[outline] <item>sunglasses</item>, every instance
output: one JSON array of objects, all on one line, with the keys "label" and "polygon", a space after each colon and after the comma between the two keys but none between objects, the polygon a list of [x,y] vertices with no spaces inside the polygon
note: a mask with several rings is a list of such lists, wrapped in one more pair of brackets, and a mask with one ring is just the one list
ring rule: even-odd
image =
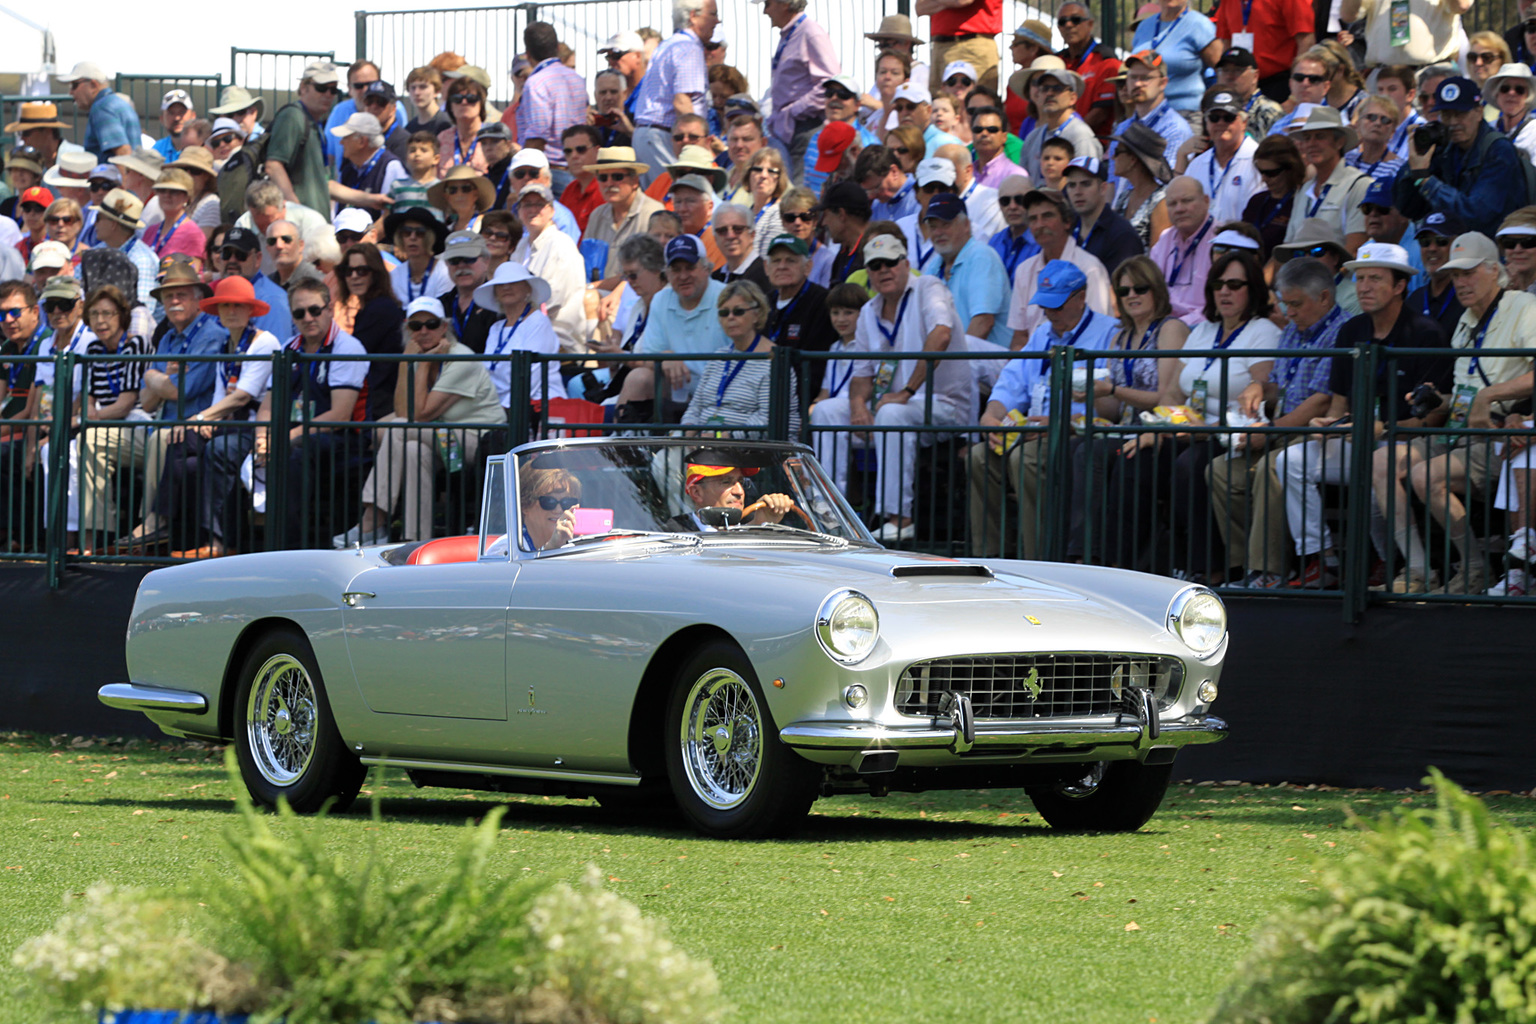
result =
[{"label": "sunglasses", "polygon": [[1393,207],[1384,205],[1363,203],[1358,207],[1366,216],[1380,216],[1385,215],[1391,212]]},{"label": "sunglasses", "polygon": [[13,307],[0,310],[0,321],[13,321],[19,318],[25,310],[26,307]]},{"label": "sunglasses", "polygon": [[1131,295],[1143,296],[1149,294],[1152,290],[1151,286],[1147,285],[1130,285],[1128,286],[1117,286],[1114,291],[1118,297],[1123,299]]},{"label": "sunglasses", "polygon": [[898,156],[905,156],[910,155],[910,151],[907,147],[901,146],[893,146],[891,149],[893,153]]},{"label": "sunglasses", "polygon": [[982,126],[974,124],[972,128],[973,134],[978,133],[991,134],[1002,133],[1004,130],[1003,126],[993,125]]},{"label": "sunglasses", "polygon": [[473,194],[478,190],[473,184],[452,184],[445,186],[445,194],[450,196],[464,194]]},{"label": "sunglasses", "polygon": [[294,307],[290,310],[293,320],[317,319],[325,312],[326,307],[318,304],[305,307]]},{"label": "sunglasses", "polygon": [[1220,110],[1212,110],[1205,114],[1206,121],[1211,124],[1226,124],[1235,122],[1238,116],[1230,111]]},{"label": "sunglasses", "polygon": [[719,318],[723,320],[735,317],[744,317],[756,313],[758,307],[752,306],[735,306],[731,307],[720,307],[718,311]]},{"label": "sunglasses", "polygon": [[1490,52],[1469,52],[1467,56],[1468,63],[1476,65],[1491,64],[1496,62],[1499,58],[1497,54]]},{"label": "sunglasses", "polygon": [[398,233],[401,237],[408,238],[425,238],[429,233],[427,229],[423,227],[414,225],[400,228]]},{"label": "sunglasses", "polygon": [[1448,236],[1442,236],[1430,234],[1419,235],[1417,239],[1421,247],[1447,247],[1452,244],[1453,239]]},{"label": "sunglasses", "polygon": [[447,265],[451,268],[469,267],[478,261],[478,257],[454,257],[446,260]]},{"label": "sunglasses", "polygon": [[553,511],[557,509],[568,511],[580,504],[580,498],[564,497],[557,497],[550,495],[541,495],[537,500],[540,508],[546,511]]},{"label": "sunglasses", "polygon": [[365,276],[371,273],[370,268],[365,264],[353,264],[347,266],[345,269],[346,276]]},{"label": "sunglasses", "polygon": [[219,256],[226,261],[231,260],[241,260],[245,258],[247,254],[235,247],[231,246],[222,246],[219,251]]},{"label": "sunglasses", "polygon": [[266,237],[266,241],[268,245],[291,244],[295,241],[295,236],[289,235],[275,235]]},{"label": "sunglasses", "polygon": [[1214,284],[1214,290],[1219,291],[1240,291],[1247,288],[1249,282],[1244,278],[1225,278],[1217,280]]},{"label": "sunglasses", "polygon": [[915,110],[918,105],[904,100],[896,102],[893,106],[894,110],[899,114],[901,114]]},{"label": "sunglasses", "polygon": [[855,98],[854,94],[846,90],[838,88],[828,88],[824,90],[825,98],[843,101],[847,101]]},{"label": "sunglasses", "polygon": [[878,259],[866,263],[866,270],[873,272],[879,272],[896,267],[899,261],[886,259]]},{"label": "sunglasses", "polygon": [[39,204],[30,202],[20,204],[20,208],[23,213],[32,214],[38,214],[44,211],[45,207]]},{"label": "sunglasses", "polygon": [[677,132],[673,134],[672,138],[674,142],[693,142],[702,141],[705,136],[700,133]]},{"label": "sunglasses", "polygon": [[46,314],[59,314],[67,312],[79,305],[79,299],[50,298],[43,301],[42,307]]},{"label": "sunglasses", "polygon": [[1361,120],[1368,123],[1377,124],[1390,125],[1394,122],[1392,118],[1383,114],[1367,113],[1361,115]]},{"label": "sunglasses", "polygon": [[339,94],[339,87],[334,83],[318,84],[312,86],[315,91],[322,94],[331,95],[335,95]]},{"label": "sunglasses", "polygon": [[208,145],[215,148],[230,144],[236,140],[236,136],[230,132],[213,137],[208,140]]},{"label": "sunglasses", "polygon": [[1057,19],[1057,25],[1061,28],[1069,28],[1083,23],[1088,20],[1085,16],[1064,16]]},{"label": "sunglasses", "polygon": [[94,193],[103,192],[107,192],[116,187],[112,182],[96,182],[92,181],[89,186],[89,190]]},{"label": "sunglasses", "polygon": [[1525,22],[1523,26],[1524,32],[1536,34],[1536,18]]},{"label": "sunglasses", "polygon": [[568,157],[572,155],[583,155],[593,148],[589,145],[569,147],[563,147],[563,153]]},{"label": "sunglasses", "polygon": [[1317,245],[1300,251],[1295,255],[1319,258],[1326,254],[1336,251],[1326,245]]},{"label": "sunglasses", "polygon": [[1251,247],[1247,247],[1232,245],[1219,245],[1213,244],[1211,247],[1211,254],[1213,258],[1217,257],[1230,253],[1239,253],[1246,252],[1250,254],[1255,254],[1256,250]]},{"label": "sunglasses", "polygon": [[744,225],[718,225],[713,228],[716,235],[735,236],[749,233],[751,229]]},{"label": "sunglasses", "polygon": [[1523,96],[1527,95],[1528,90],[1524,85],[1513,83],[1503,83],[1499,90],[1499,94],[1513,94]]},{"label": "sunglasses", "polygon": [[776,177],[780,176],[782,172],[778,168],[772,167],[758,166],[750,168],[749,174],[756,174],[760,173]]},{"label": "sunglasses", "polygon": [[355,92],[361,92],[367,89],[374,82],[370,82],[354,83],[350,85],[350,89]]},{"label": "sunglasses", "polygon": [[437,330],[443,323],[442,318],[434,317],[425,318],[407,321],[407,326],[411,332],[415,333],[424,330]]},{"label": "sunglasses", "polygon": [[953,187],[940,182],[932,182],[918,185],[916,190],[920,193],[937,193]]},{"label": "sunglasses", "polygon": [[1000,195],[997,200],[1000,207],[1005,207],[1011,205],[1016,205],[1022,208],[1026,205],[1026,194],[1015,194],[1013,195]]},{"label": "sunglasses", "polygon": [[449,97],[450,104],[479,104],[480,98],[477,94],[465,93],[456,93]]},{"label": "sunglasses", "polygon": [[812,223],[816,220],[816,215],[813,211],[800,212],[802,213],[786,212],[781,212],[781,221],[786,224],[803,222]]},{"label": "sunglasses", "polygon": [[349,246],[362,240],[362,233],[350,231],[338,231],[335,238],[340,246]]},{"label": "sunglasses", "polygon": [[44,223],[56,225],[74,223],[79,222],[81,218],[70,215],[55,215],[45,217]]},{"label": "sunglasses", "polygon": [[1536,237],[1520,237],[1512,238],[1500,242],[1505,249],[1514,249],[1525,250],[1536,249]]},{"label": "sunglasses", "polygon": [[1068,90],[1068,85],[1054,80],[1046,80],[1034,85],[1035,89],[1044,94],[1054,94],[1064,92]]},{"label": "sunglasses", "polygon": [[1291,81],[1300,83],[1321,84],[1329,80],[1327,75],[1311,75],[1298,72],[1293,72],[1290,77]]},{"label": "sunglasses", "polygon": [[1284,169],[1279,167],[1272,167],[1266,168],[1255,165],[1255,169],[1263,178],[1270,178],[1278,176],[1284,173]]},{"label": "sunglasses", "polygon": [[539,177],[541,169],[529,167],[521,167],[513,172],[513,178],[517,180],[527,180]]},{"label": "sunglasses", "polygon": [[957,74],[946,80],[944,84],[951,87],[969,86],[973,84],[973,80],[963,75]]}]

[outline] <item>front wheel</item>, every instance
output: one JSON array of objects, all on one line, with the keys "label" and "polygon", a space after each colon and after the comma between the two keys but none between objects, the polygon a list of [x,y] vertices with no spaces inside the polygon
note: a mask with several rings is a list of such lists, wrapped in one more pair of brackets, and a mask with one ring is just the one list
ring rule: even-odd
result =
[{"label": "front wheel", "polygon": [[365,767],[348,751],[335,725],[312,650],[303,635],[292,629],[278,629],[265,634],[245,657],[236,694],[236,752],[241,775],[254,801],[272,807],[282,798],[298,813],[316,813],[331,799],[336,810],[345,810],[357,795],[366,773]]},{"label": "front wheel", "polygon": [[698,830],[718,838],[755,838],[784,832],[804,817],[815,796],[820,770],[791,751],[780,740],[752,667],[738,647],[723,640],[707,644],[686,661],[672,690],[667,713],[667,766],[669,780],[679,807]]},{"label": "front wheel", "polygon": [[1160,806],[1171,779],[1172,764],[1147,765],[1134,761],[1117,761],[1085,765],[1083,777],[1071,781],[1027,789],[1028,795],[1045,821],[1054,828],[1069,831],[1132,832],[1145,824]]}]

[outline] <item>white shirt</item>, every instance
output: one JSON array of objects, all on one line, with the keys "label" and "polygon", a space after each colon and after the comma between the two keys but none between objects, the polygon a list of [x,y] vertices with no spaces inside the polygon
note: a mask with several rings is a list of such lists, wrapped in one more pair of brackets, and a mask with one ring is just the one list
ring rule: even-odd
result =
[{"label": "white shirt", "polygon": [[[515,325],[504,318],[492,325],[487,337],[485,354],[491,357],[485,364],[496,388],[499,400],[504,408],[510,408],[512,398],[510,362],[506,354],[514,350],[525,350],[548,355],[556,354],[560,348],[560,341],[549,317],[535,308],[520,324]],[[536,401],[543,399],[544,368],[548,365],[549,398],[566,398],[564,384],[557,365],[534,363],[530,399]]]},{"label": "white shirt", "polygon": [[961,194],[961,199],[965,202],[972,229],[973,237],[983,244],[987,244],[991,237],[1006,226],[998,201],[998,194],[996,189],[973,180],[967,190]]},{"label": "white shirt", "polygon": [[[1208,356],[1193,356],[1186,360],[1180,360],[1179,386],[1186,398],[1192,400],[1196,380],[1205,380],[1207,396],[1203,413],[1208,424],[1224,421],[1222,404],[1223,364],[1227,365],[1225,383],[1228,401],[1226,413],[1238,412],[1238,396],[1252,382],[1251,369],[1255,365],[1274,361],[1272,356],[1256,357],[1234,356],[1226,359]],[[1234,352],[1252,349],[1273,349],[1278,348],[1281,330],[1266,318],[1259,317],[1247,322],[1235,338],[1225,339],[1227,348]],[[1191,351],[1215,349],[1219,323],[1203,321],[1193,329],[1183,348]]]},{"label": "white shirt", "polygon": [[[1032,332],[1045,320],[1043,309],[1030,303],[1038,280],[1046,264],[1050,261],[1043,251],[1026,259],[1015,271],[1007,321],[1007,325],[1011,330]],[[1082,270],[1087,278],[1086,295],[1088,307],[1096,312],[1112,316],[1118,315],[1107,270],[1099,259],[1079,246],[1075,240],[1068,237],[1061,258]]]},{"label": "white shirt", "polygon": [[1254,168],[1253,159],[1259,143],[1250,136],[1245,135],[1237,151],[1223,169],[1217,162],[1214,146],[1190,160],[1185,173],[1202,185],[1211,200],[1211,212],[1217,226],[1227,222],[1241,220],[1248,201],[1264,187],[1261,177]]},{"label": "white shirt", "polygon": [[[857,345],[865,357],[855,364],[853,376],[879,378],[882,354],[889,352],[915,353],[923,351],[928,334],[941,324],[951,328],[950,350],[963,351],[964,331],[949,291],[936,276],[914,275],[909,277],[899,324],[882,317],[883,296],[877,294],[860,311],[856,332]],[[938,361],[910,401],[922,402],[925,389],[932,385],[936,401],[943,400],[970,418],[975,407],[974,380],[968,364],[960,360]],[[914,360],[901,360],[891,366],[890,391],[900,391],[916,367],[923,364]]]},{"label": "white shirt", "polygon": [[[269,390],[272,373],[272,361],[263,359],[251,358],[238,363],[238,373],[234,386],[259,402]],[[258,330],[253,337],[245,355],[253,357],[271,356],[282,348],[282,342],[268,331]],[[215,374],[213,402],[218,402],[227,396],[229,383],[221,365],[220,372]]]},{"label": "white shirt", "polygon": [[526,233],[509,258],[521,263],[550,286],[551,296],[546,309],[560,343],[560,350],[567,352],[586,352],[587,346],[584,300],[586,287],[585,264],[576,243],[551,223],[534,240]]},{"label": "white shirt", "polygon": [[402,261],[389,270],[389,275],[393,291],[398,301],[404,306],[421,297],[439,297],[455,287],[445,261],[439,256],[434,256],[428,268],[424,282],[413,283],[409,261]]}]

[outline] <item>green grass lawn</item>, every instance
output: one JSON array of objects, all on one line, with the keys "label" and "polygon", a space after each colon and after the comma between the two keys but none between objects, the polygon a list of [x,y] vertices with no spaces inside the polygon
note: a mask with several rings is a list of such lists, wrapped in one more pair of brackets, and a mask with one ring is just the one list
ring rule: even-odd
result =
[{"label": "green grass lawn", "polygon": [[[1308,884],[1315,859],[1343,856],[1356,841],[1343,819],[1346,803],[1367,816],[1425,797],[1402,793],[1210,785],[1174,787],[1158,816],[1133,836],[1081,836],[1053,833],[1017,790],[821,800],[801,834],[789,841],[736,843],[703,840],[671,819],[617,814],[586,802],[512,797],[503,830],[504,871],[574,881],[588,862],[600,865],[614,890],[669,923],[670,933],[687,951],[711,959],[740,1022],[862,1021],[1166,1022],[1196,1022],[1268,913]],[[194,879],[220,858],[218,836],[231,817],[232,794],[217,749],[136,742],[71,746],[69,739],[0,736],[0,993],[0,1024],[34,1024],[44,1016],[8,960],[17,945],[58,916],[62,897],[101,879],[123,884],[166,885]],[[369,784],[381,796],[384,823],[376,829],[364,810],[343,816],[336,833],[361,856],[377,840],[402,862],[434,866],[455,843],[455,829],[498,803],[477,792],[417,790],[399,773]],[[1536,801],[1496,795],[1488,801],[1501,816],[1522,827],[1536,823]]]}]

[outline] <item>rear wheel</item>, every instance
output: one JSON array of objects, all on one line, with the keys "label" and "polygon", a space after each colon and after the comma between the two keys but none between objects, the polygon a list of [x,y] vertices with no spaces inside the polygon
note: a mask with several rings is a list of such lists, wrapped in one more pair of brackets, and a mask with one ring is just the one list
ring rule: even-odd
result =
[{"label": "rear wheel", "polygon": [[1146,823],[1160,806],[1171,778],[1172,764],[1146,765],[1132,760],[1086,764],[1083,777],[1067,782],[1030,788],[1027,792],[1039,813],[1053,828],[1071,831],[1099,831],[1122,832],[1134,831]]},{"label": "rear wheel", "polygon": [[667,717],[667,770],[673,793],[686,818],[700,831],[719,838],[753,838],[785,832],[804,817],[815,797],[820,770],[782,744],[751,665],[737,646],[724,641],[712,641],[691,656],[680,671],[670,698]]},{"label": "rear wheel", "polygon": [[287,628],[270,631],[260,639],[246,656],[236,694],[236,752],[242,777],[254,801],[273,807],[283,797],[296,812],[316,812],[330,799],[336,810],[344,810],[355,799],[367,771],[348,750],[335,726],[312,650],[302,634]]}]

